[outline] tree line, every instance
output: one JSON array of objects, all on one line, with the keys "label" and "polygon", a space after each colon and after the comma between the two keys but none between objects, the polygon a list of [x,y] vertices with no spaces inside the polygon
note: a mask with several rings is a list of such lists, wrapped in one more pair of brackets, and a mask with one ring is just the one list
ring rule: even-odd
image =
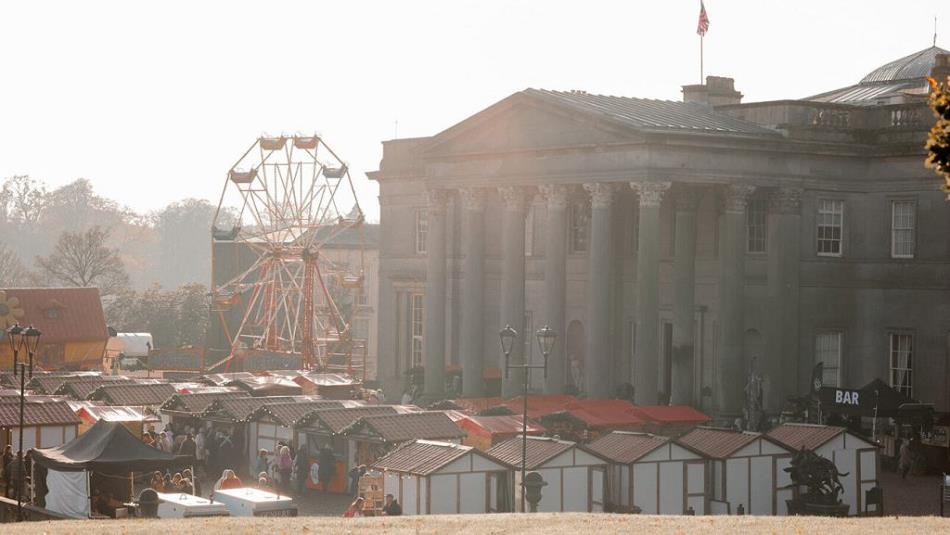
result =
[{"label": "tree line", "polygon": [[99,287],[108,324],[119,331],[143,331],[153,333],[156,348],[203,344],[208,315],[211,256],[209,236],[216,206],[202,199],[186,199],[172,203],[160,210],[143,215],[96,193],[88,179],[81,179],[54,189],[26,174],[5,178],[0,187],[0,287],[73,287],[94,286]]}]

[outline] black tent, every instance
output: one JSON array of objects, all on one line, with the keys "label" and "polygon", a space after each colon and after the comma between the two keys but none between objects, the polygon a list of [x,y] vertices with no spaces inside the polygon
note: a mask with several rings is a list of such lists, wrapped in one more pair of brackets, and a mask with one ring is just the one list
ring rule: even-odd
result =
[{"label": "black tent", "polygon": [[876,378],[869,383],[861,388],[862,395],[866,396],[869,406],[869,415],[874,415],[873,408],[877,407],[877,416],[883,418],[903,415],[900,410],[901,406],[907,404],[916,404],[917,401],[907,396],[889,385],[879,378]]},{"label": "black tent", "polygon": [[918,402],[895,389],[880,379],[876,378],[860,389],[856,390],[833,387],[822,387],[819,391],[819,398],[823,411],[847,415],[857,415],[867,417],[894,418],[907,415],[910,411],[900,408],[904,406],[913,407]]},{"label": "black tent", "polygon": [[176,465],[183,466],[192,462],[191,456],[177,456],[160,451],[145,444],[119,423],[99,420],[94,426],[70,442],[58,447],[32,450],[34,462],[42,467],[62,472],[90,471],[109,474],[125,474],[163,469]]}]

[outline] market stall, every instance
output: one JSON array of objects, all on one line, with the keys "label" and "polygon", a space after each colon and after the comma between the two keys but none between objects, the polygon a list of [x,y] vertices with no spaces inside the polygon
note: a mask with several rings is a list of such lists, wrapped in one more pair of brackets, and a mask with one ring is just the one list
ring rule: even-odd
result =
[{"label": "market stall", "polygon": [[610,495],[617,510],[625,512],[639,511],[645,514],[685,514],[690,510],[697,515],[704,515],[707,511],[706,478],[706,458],[695,450],[667,437],[635,432],[615,431],[598,439],[586,447],[610,461],[608,481]]},{"label": "market stall", "polygon": [[789,466],[794,451],[775,439],[761,433],[743,432],[726,429],[700,427],[679,438],[679,442],[708,458],[711,491],[708,498],[720,504],[728,504],[725,511],[711,507],[711,513],[736,513],[741,505],[747,514],[758,515],[787,515],[785,500],[792,497],[790,476],[783,470]]},{"label": "market stall", "polygon": [[402,505],[404,515],[438,514],[485,513],[510,510],[507,495],[485,483],[493,478],[507,482],[507,476],[513,468],[471,447],[447,442],[417,440],[404,444],[376,462],[374,468],[384,472],[383,494],[392,494]]},{"label": "market stall", "polygon": [[71,517],[88,518],[93,512],[92,506],[94,498],[107,497],[100,501],[119,503],[128,502],[134,497],[133,480],[136,473],[187,466],[194,460],[189,457],[178,457],[147,446],[120,424],[101,420],[86,432],[68,443],[54,448],[32,450],[34,463],[35,503],[48,509]]}]

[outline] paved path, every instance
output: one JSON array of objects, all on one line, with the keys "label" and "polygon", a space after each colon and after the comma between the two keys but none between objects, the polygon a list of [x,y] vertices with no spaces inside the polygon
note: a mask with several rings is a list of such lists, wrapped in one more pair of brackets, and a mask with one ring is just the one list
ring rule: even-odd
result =
[{"label": "paved path", "polygon": [[916,476],[908,475],[906,479],[902,479],[899,474],[887,471],[880,471],[878,478],[879,483],[884,490],[885,512],[888,515],[913,516],[939,515],[939,492],[938,488],[940,481],[937,476]]}]

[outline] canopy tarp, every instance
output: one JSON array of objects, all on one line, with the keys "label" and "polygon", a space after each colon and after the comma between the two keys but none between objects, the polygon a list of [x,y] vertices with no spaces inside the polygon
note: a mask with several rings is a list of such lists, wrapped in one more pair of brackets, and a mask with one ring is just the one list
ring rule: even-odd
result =
[{"label": "canopy tarp", "polygon": [[49,469],[60,471],[74,471],[89,470],[102,473],[124,474],[161,469],[175,465],[186,465],[193,460],[188,456],[177,456],[160,451],[145,444],[119,423],[99,420],[94,426],[73,440],[58,447],[32,450],[34,462]]},{"label": "canopy tarp", "polygon": [[823,411],[836,412],[841,414],[858,415],[869,417],[877,416],[881,418],[896,417],[905,414],[901,410],[902,405],[912,405],[918,402],[890,386],[880,379],[875,379],[858,390],[833,387],[822,387],[819,391],[819,398]]}]

